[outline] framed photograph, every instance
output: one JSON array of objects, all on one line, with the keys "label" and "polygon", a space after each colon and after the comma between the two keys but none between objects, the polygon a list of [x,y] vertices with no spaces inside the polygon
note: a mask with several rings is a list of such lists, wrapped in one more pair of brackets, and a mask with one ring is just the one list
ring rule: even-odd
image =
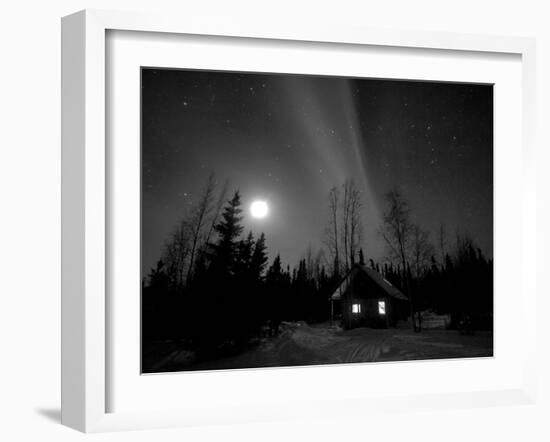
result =
[{"label": "framed photograph", "polygon": [[167,17],[86,10],[62,19],[63,50],[62,422],[85,432],[380,412],[532,402],[535,395],[533,310],[537,307],[533,271],[526,258],[535,245],[532,161],[534,97],[534,43],[531,39],[345,28],[325,24],[300,27],[233,23],[222,26],[199,20],[184,26]]},{"label": "framed photograph", "polygon": [[141,365],[143,373],[271,367],[493,356],[493,84],[370,79],[332,76],[167,69],[141,67],[141,281]]}]

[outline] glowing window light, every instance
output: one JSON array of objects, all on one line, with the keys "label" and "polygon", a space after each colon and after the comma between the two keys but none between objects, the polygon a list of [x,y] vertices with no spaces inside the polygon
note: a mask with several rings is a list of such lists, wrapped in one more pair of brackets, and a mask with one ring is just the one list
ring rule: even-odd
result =
[{"label": "glowing window light", "polygon": [[386,313],[386,306],[385,301],[380,301],[378,302],[378,306],[379,314],[381,315],[385,315]]},{"label": "glowing window light", "polygon": [[352,313],[357,314],[361,313],[361,305],[359,304],[353,304],[352,307]]}]

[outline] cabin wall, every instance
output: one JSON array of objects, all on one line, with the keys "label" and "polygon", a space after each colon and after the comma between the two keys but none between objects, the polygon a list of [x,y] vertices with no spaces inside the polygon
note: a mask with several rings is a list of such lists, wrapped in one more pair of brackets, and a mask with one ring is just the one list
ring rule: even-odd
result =
[{"label": "cabin wall", "polygon": [[[395,327],[399,319],[406,319],[408,310],[408,302],[391,297],[375,282],[365,274],[356,274],[351,283],[346,291],[342,296],[338,310],[342,321],[342,326],[347,329],[352,328],[361,327],[382,328]],[[379,310],[379,301],[385,301],[385,314],[381,314]],[[360,312],[354,314],[353,309],[353,304],[360,305]]]},{"label": "cabin wall", "polygon": [[[383,298],[377,299],[353,298],[342,303],[342,324],[345,329],[360,327],[385,328],[393,324],[391,317],[391,305],[388,300]],[[378,305],[378,301],[385,301],[386,305],[386,314],[383,315],[379,313]],[[353,313],[353,304],[360,305],[360,313]]]},{"label": "cabin wall", "polygon": [[[355,297],[348,297],[342,303],[342,320],[344,328],[366,327],[377,328],[386,328],[390,326],[394,326],[396,321],[393,318],[393,306],[391,300],[388,296],[368,297],[359,296]],[[379,310],[379,301],[384,301],[385,305],[385,314],[381,314]],[[353,309],[354,304],[360,306],[360,313],[354,313]]]}]

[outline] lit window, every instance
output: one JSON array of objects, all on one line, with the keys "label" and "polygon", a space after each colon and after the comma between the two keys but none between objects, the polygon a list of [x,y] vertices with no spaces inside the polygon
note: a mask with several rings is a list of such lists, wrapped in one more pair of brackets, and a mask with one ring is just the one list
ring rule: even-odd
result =
[{"label": "lit window", "polygon": [[386,313],[386,306],[385,301],[380,301],[378,302],[378,306],[379,314],[381,315],[385,315]]},{"label": "lit window", "polygon": [[352,313],[357,314],[361,312],[361,305],[359,304],[353,304],[352,307]]}]

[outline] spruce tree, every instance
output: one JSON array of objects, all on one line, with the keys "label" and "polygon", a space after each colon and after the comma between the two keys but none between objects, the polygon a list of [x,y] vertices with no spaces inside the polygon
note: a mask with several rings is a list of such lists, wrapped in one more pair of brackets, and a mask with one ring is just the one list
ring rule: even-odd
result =
[{"label": "spruce tree", "polygon": [[249,232],[247,238],[239,241],[237,248],[237,256],[234,268],[235,274],[245,278],[247,277],[250,271],[252,260],[254,244],[254,240],[252,232]]},{"label": "spruce tree", "polygon": [[220,221],[214,228],[218,235],[218,240],[216,244],[211,245],[212,250],[211,257],[213,270],[226,274],[232,273],[238,248],[236,239],[241,235],[243,228],[240,224],[242,218],[240,214],[242,211],[240,207],[241,202],[238,190],[225,207]]},{"label": "spruce tree", "polygon": [[265,235],[266,234],[262,233],[254,245],[254,250],[252,254],[250,265],[250,275],[252,280],[257,282],[261,281],[262,275],[268,260],[266,250],[267,250],[265,242]]},{"label": "spruce tree", "polygon": [[277,255],[272,264],[269,268],[267,272],[266,279],[269,285],[277,284],[282,281],[283,277],[280,255]]}]

